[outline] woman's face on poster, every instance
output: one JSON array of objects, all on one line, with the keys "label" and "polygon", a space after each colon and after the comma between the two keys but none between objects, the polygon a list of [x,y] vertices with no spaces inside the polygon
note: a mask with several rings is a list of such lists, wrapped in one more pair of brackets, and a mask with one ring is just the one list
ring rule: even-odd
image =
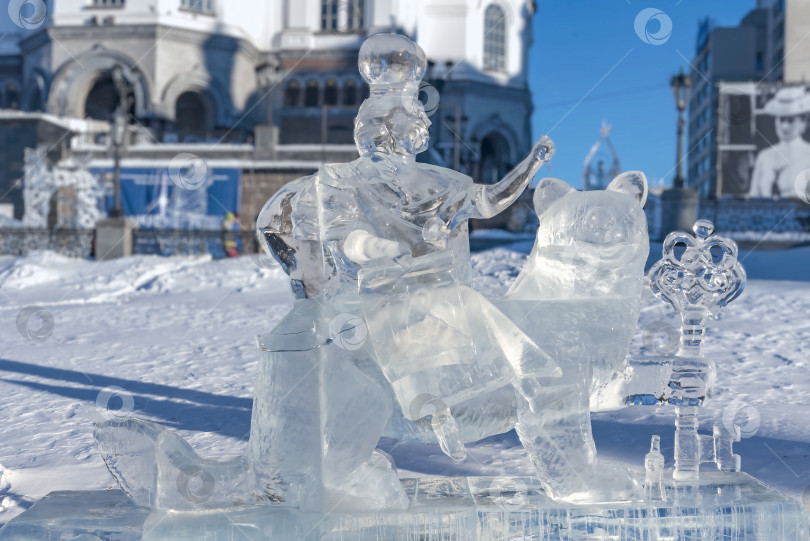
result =
[{"label": "woman's face on poster", "polygon": [[790,142],[802,136],[807,127],[807,119],[802,115],[793,115],[789,116],[779,116],[775,117],[776,127],[776,131],[780,141],[785,142]]}]

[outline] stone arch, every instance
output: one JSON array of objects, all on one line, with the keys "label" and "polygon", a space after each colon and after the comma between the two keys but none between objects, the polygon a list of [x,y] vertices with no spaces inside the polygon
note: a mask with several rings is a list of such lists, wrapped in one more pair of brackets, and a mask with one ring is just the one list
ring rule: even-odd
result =
[{"label": "stone arch", "polygon": [[324,85],[323,96],[323,104],[329,106],[335,106],[339,105],[339,86],[337,80],[331,77],[327,79]]},{"label": "stone arch", "polygon": [[120,65],[125,79],[131,88],[134,100],[134,115],[142,119],[151,113],[151,83],[146,74],[137,67],[136,62],[124,54],[101,47],[96,47],[91,50],[63,64],[54,74],[48,98],[48,113],[81,118],[85,116],[85,104],[87,96],[98,79],[111,72],[116,65]]},{"label": "stone arch", "polygon": [[227,109],[227,90],[223,89],[220,84],[207,73],[200,71],[196,71],[176,75],[165,87],[161,96],[161,103],[166,117],[176,122],[176,104],[182,95],[191,92],[201,95],[209,108],[208,124],[212,127],[228,125],[228,120],[225,116]]},{"label": "stone arch", "polygon": [[358,79],[352,76],[347,76],[340,78],[338,83],[340,87],[340,105],[349,106],[358,106],[360,103],[360,98],[359,94],[361,87],[361,85]]},{"label": "stone arch", "polygon": [[304,107],[316,107],[322,105],[322,86],[320,81],[314,77],[307,80],[304,89]]},{"label": "stone arch", "polygon": [[[112,74],[108,73],[101,73],[94,80],[85,98],[84,112],[84,116],[94,119],[103,121],[112,122],[117,109],[121,100],[118,89],[116,87]],[[127,84],[127,98],[129,101],[129,107],[127,112],[130,116],[135,114],[134,99],[134,93],[131,85]]]}]

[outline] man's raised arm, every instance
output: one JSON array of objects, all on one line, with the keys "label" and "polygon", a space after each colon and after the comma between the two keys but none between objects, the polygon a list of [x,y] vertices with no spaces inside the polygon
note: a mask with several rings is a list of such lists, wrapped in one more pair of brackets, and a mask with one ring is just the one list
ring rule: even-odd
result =
[{"label": "man's raised arm", "polygon": [[523,192],[539,168],[545,163],[550,160],[554,152],[554,145],[550,138],[543,136],[534,146],[529,154],[511,171],[500,181],[492,185],[475,184],[471,199],[459,211],[450,222],[449,229],[453,229],[468,219],[473,218],[491,218],[504,210],[516,200]]}]

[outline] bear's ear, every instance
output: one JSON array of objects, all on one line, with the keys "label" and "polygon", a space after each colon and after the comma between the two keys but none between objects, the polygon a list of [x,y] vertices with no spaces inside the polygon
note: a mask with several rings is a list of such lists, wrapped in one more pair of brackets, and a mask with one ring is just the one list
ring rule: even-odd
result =
[{"label": "bear's ear", "polygon": [[613,179],[607,187],[606,190],[619,192],[627,194],[635,198],[639,203],[642,208],[646,202],[648,191],[648,187],[645,175],[639,171],[629,171],[620,174]]},{"label": "bear's ear", "polygon": [[568,193],[575,190],[565,182],[559,179],[553,178],[543,178],[537,185],[533,198],[533,202],[536,213],[539,216],[553,203]]}]

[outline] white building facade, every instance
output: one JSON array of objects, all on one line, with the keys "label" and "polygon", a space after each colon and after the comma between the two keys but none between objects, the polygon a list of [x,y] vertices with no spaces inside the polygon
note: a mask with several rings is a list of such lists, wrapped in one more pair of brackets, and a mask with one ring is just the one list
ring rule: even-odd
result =
[{"label": "white building facade", "polygon": [[[298,169],[315,168],[320,162],[352,156],[353,119],[367,90],[357,70],[357,53],[365,37],[380,32],[399,32],[416,40],[425,51],[430,64],[422,97],[433,122],[431,152],[422,159],[464,171],[485,183],[496,179],[521,159],[532,143],[530,124],[532,105],[528,84],[528,49],[531,44],[531,19],[536,8],[531,0],[9,0],[9,16],[0,18],[0,76],[0,108],[44,113],[56,117],[110,120],[119,100],[112,78],[113,67],[121,66],[130,92],[131,129],[141,132],[138,141],[151,141],[150,157],[172,156],[172,145],[208,143],[197,148],[203,157],[214,160],[232,144],[244,159],[295,162]],[[129,148],[129,158],[139,156],[137,143]]]}]

